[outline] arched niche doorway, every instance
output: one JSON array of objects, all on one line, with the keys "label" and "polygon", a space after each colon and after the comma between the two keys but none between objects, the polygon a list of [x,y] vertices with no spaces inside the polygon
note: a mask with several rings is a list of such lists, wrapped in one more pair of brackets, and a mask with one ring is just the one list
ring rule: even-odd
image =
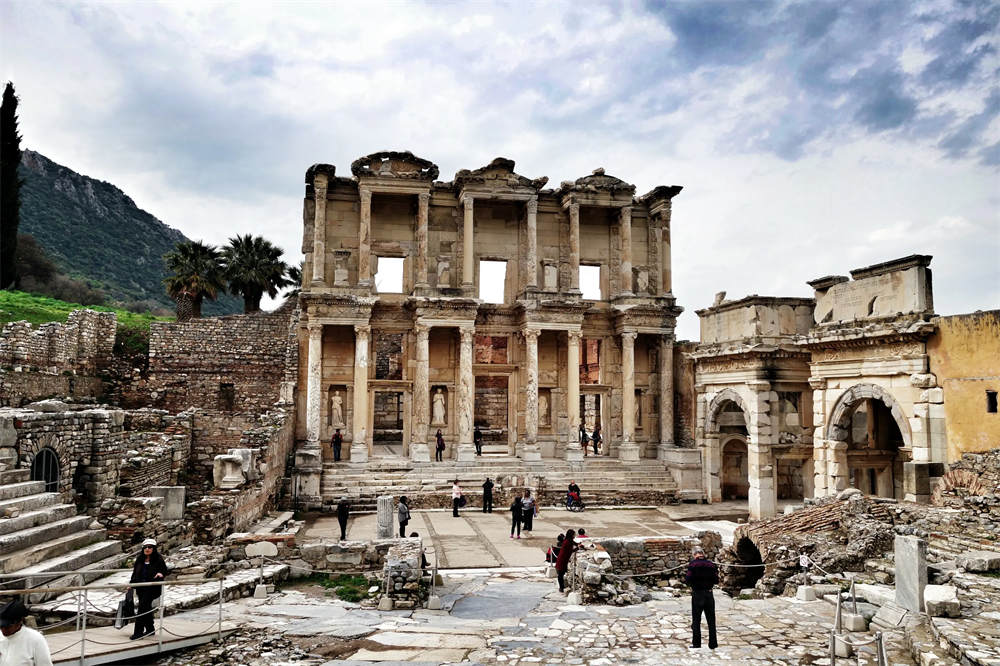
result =
[{"label": "arched niche doorway", "polygon": [[747,500],[749,493],[749,467],[747,446],[745,437],[740,435],[732,435],[722,443],[722,451],[720,475],[721,494],[723,500]]},{"label": "arched niche doorway", "polygon": [[31,481],[43,481],[45,484],[44,492],[58,492],[59,481],[60,477],[60,465],[58,456],[54,449],[47,447],[39,450],[35,455],[32,461],[30,475]]},{"label": "arched niche doorway", "polygon": [[714,461],[710,473],[717,476],[719,487],[719,497],[723,500],[746,500],[749,495],[748,423],[746,410],[742,397],[733,389],[724,389],[710,402],[705,427],[707,445],[714,450],[708,458]]}]

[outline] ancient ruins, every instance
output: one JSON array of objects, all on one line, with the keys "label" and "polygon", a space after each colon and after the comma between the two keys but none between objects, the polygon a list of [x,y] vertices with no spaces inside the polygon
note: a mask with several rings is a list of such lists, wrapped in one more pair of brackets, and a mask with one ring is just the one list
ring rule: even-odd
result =
[{"label": "ancient ruins", "polygon": [[[7,323],[0,339],[0,567],[7,589],[37,589],[30,598],[41,618],[61,623],[79,611],[55,589],[97,580],[123,565],[141,540],[152,537],[177,558],[176,568],[193,589],[168,593],[170,613],[255,592],[267,596],[266,585],[320,571],[359,573],[372,579],[371,605],[447,613],[419,556],[460,558],[432,539],[470,544],[503,535],[506,508],[514,496],[530,489],[545,512],[540,524],[554,533],[571,479],[583,485],[589,505],[628,505],[670,516],[672,533],[598,534],[572,574],[582,604],[655,604],[683,593],[676,572],[695,543],[729,566],[722,586],[734,597],[840,600],[841,588],[864,583],[857,633],[876,627],[899,632],[894,648],[899,655],[938,652],[973,663],[996,663],[995,635],[975,619],[987,599],[1000,597],[987,572],[1000,568],[997,537],[1000,359],[1000,310],[944,317],[935,314],[929,255],[914,255],[809,281],[813,298],[750,295],[699,306],[700,341],[676,341],[678,306],[671,284],[671,212],[682,187],[663,185],[637,197],[635,186],[602,170],[550,187],[548,177],[522,177],[504,157],[441,182],[436,164],[407,152],[378,152],[355,160],[346,176],[327,163],[305,171],[302,292],[274,312],[151,324],[148,358],[126,358],[117,351],[115,315],[80,310],[62,324]],[[450,535],[432,510],[451,506],[450,485],[457,478],[476,511],[484,477],[493,477],[498,517]],[[357,513],[350,542],[321,533],[322,516],[346,496]],[[390,497],[408,496],[425,539],[395,538]],[[509,566],[522,556],[513,545],[477,550],[477,566]],[[750,520],[727,535],[677,525],[715,517]],[[90,600],[107,621],[117,595],[95,590]],[[270,561],[250,564],[258,542],[276,544]],[[960,637],[972,631],[988,645],[977,658]],[[476,636],[463,651],[490,660],[488,643]],[[602,434],[597,454],[581,446],[581,432]],[[538,657],[531,646],[512,645],[521,657]],[[338,430],[344,442],[337,461],[331,442]],[[489,641],[516,641],[496,627]],[[435,460],[438,431],[444,443],[441,463]],[[483,455],[474,450],[475,432],[482,433]],[[824,654],[822,633],[811,648]]]}]

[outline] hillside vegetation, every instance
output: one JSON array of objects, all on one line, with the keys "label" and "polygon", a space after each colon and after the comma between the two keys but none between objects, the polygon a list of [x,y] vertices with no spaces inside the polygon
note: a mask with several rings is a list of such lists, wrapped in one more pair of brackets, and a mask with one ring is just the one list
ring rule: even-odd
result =
[{"label": "hillside vegetation", "polygon": [[0,291],[0,325],[13,321],[25,320],[35,325],[51,322],[65,322],[70,312],[74,310],[85,309],[116,313],[119,326],[123,326],[148,329],[151,321],[172,321],[174,317],[159,317],[146,313],[137,313],[111,307],[77,304],[19,291]]}]

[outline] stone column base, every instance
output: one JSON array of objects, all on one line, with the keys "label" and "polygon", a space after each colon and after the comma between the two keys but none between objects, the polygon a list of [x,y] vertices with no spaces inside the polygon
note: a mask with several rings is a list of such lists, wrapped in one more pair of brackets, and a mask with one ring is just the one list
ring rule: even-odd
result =
[{"label": "stone column base", "polygon": [[537,445],[538,444],[526,444],[521,447],[521,459],[525,461],[541,461],[541,453]]},{"label": "stone column base", "polygon": [[349,464],[352,466],[366,465],[368,461],[368,448],[366,443],[352,443],[350,450],[350,457]]},{"label": "stone column base", "polygon": [[584,453],[578,442],[574,445],[573,442],[566,446],[565,457],[566,462],[582,462],[584,458]]},{"label": "stone column base", "polygon": [[306,509],[320,508],[322,504],[321,486],[322,472],[322,454],[318,443],[309,443],[295,452],[294,486],[295,500],[298,505]]},{"label": "stone column base", "polygon": [[429,444],[421,442],[422,443],[411,443],[410,448],[410,460],[414,462],[430,462]]},{"label": "stone column base", "polygon": [[638,464],[640,460],[640,451],[638,445],[632,444],[623,444],[618,448],[618,459],[625,464]]},{"label": "stone column base", "polygon": [[474,446],[470,443],[466,444],[459,444],[456,451],[456,462],[473,462],[476,458]]}]

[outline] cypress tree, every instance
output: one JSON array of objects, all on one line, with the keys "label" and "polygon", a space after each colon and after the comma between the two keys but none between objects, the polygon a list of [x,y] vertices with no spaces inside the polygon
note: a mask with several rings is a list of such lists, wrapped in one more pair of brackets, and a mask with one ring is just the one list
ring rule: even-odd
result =
[{"label": "cypress tree", "polygon": [[17,126],[18,122],[16,113],[18,102],[12,83],[8,82],[4,90],[0,107],[0,289],[16,288],[17,278],[15,267],[15,259],[19,221],[19,194],[21,182],[18,176],[18,168],[21,160],[20,137]]}]

